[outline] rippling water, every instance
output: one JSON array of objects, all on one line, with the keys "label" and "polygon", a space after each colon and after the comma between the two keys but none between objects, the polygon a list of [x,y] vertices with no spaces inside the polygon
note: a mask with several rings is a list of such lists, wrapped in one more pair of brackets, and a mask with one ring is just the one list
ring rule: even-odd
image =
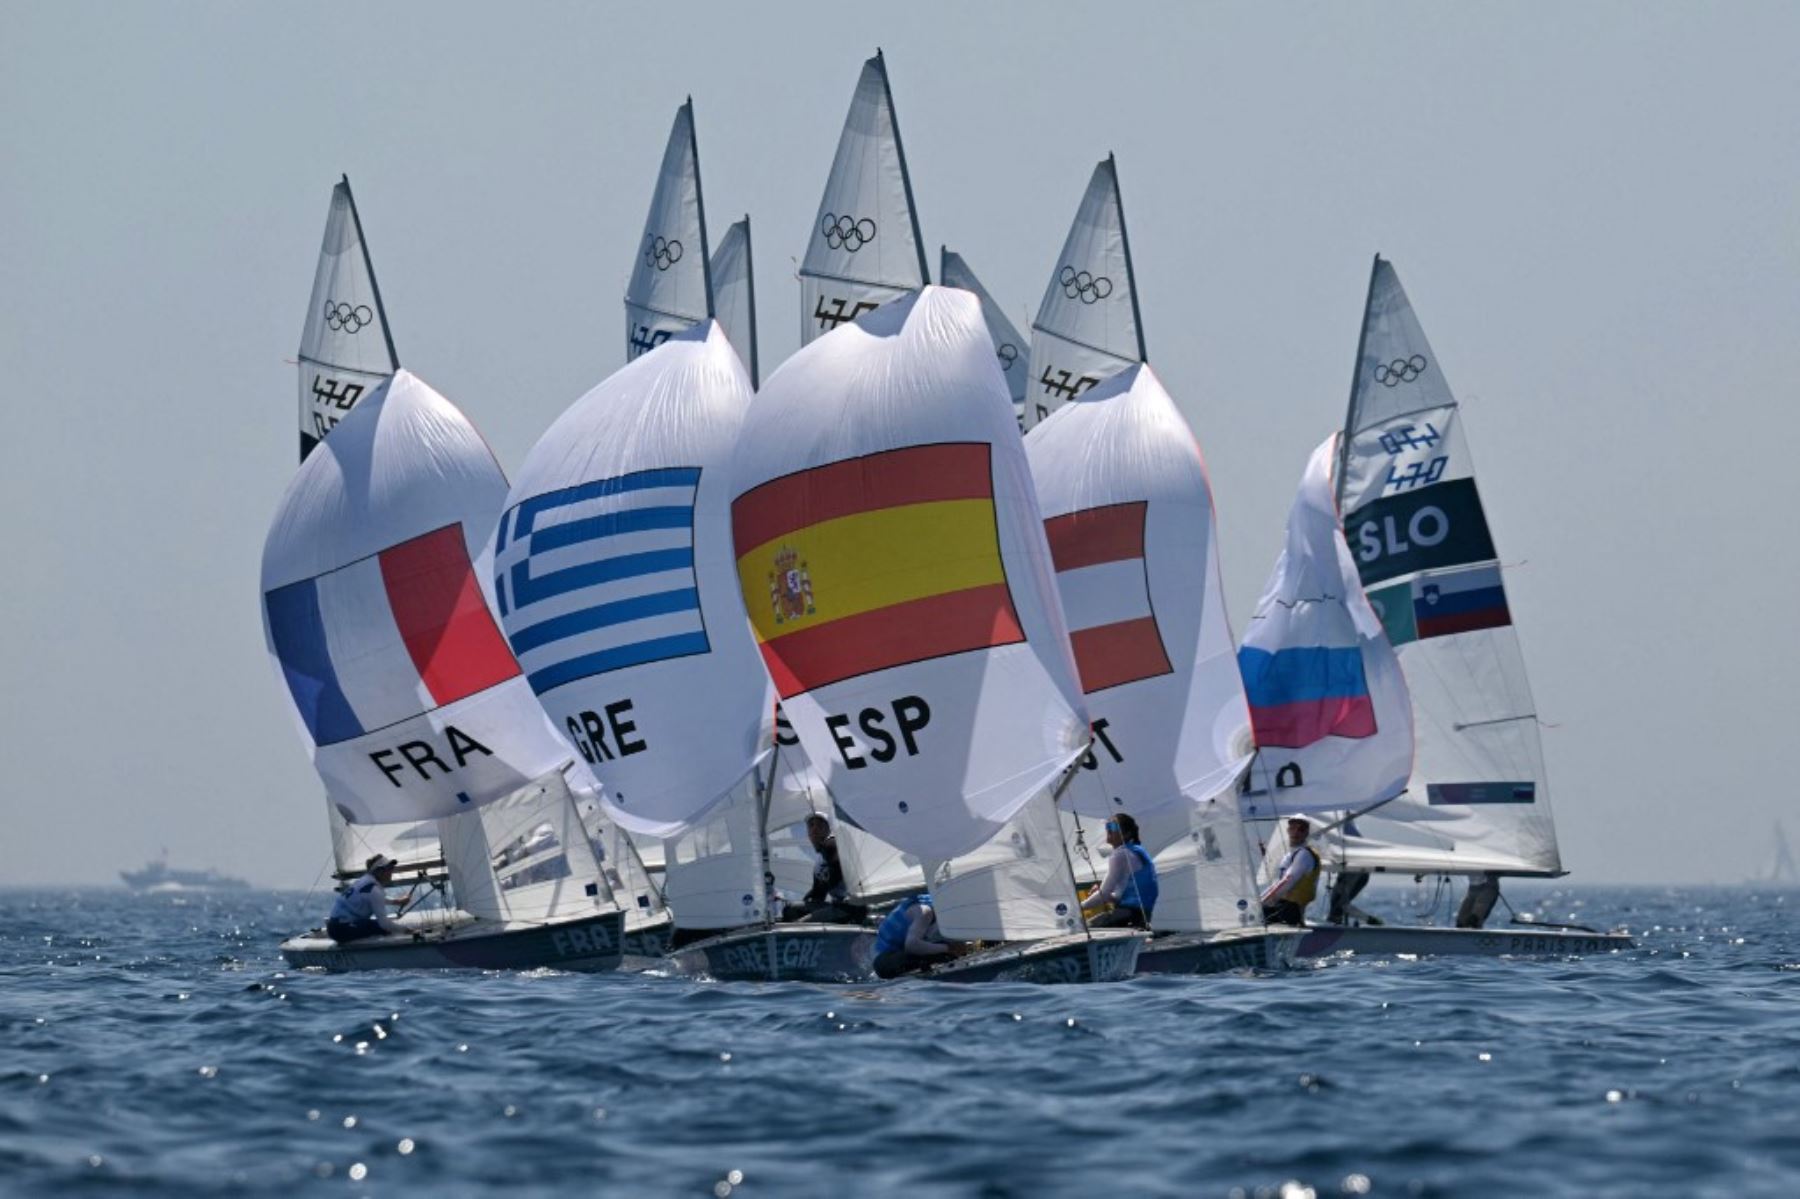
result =
[{"label": "rippling water", "polygon": [[1545,917],[1629,927],[1641,949],[1578,961],[1338,960],[1284,975],[1143,979],[1104,987],[957,986],[918,981],[863,989],[699,984],[648,976],[393,974],[333,976],[285,971],[276,943],[316,915],[300,896],[136,897],[113,891],[0,893],[0,1191],[67,1194],[456,1193],[523,1187],[522,1193],[725,1196],[936,1194],[971,1196],[1317,1194],[1791,1194],[1800,1188],[1800,892],[1547,888],[1521,894]]}]

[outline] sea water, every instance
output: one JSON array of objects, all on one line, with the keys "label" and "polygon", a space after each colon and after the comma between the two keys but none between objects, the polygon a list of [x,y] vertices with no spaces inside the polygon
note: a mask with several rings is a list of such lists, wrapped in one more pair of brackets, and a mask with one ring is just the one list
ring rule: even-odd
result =
[{"label": "sea water", "polygon": [[[1533,918],[1629,928],[1638,950],[1555,960],[1332,959],[1285,973],[1147,979],[1087,988],[917,982],[847,987],[715,984],[630,974],[393,973],[330,975],[286,969],[276,945],[326,906],[319,895],[134,896],[120,891],[0,891],[0,1193],[61,1195],[428,1194],[783,1196],[1761,1194],[1800,1192],[1800,891],[1540,888],[1510,894]],[[1376,890],[1374,906],[1404,906],[1416,893]]]}]

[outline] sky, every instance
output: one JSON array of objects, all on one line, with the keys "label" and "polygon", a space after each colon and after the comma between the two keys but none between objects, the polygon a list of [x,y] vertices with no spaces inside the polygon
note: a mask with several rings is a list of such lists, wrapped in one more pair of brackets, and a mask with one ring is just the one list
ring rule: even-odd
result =
[{"label": "sky", "polygon": [[1150,361],[1191,421],[1212,472],[1229,609],[1240,631],[1280,547],[1284,518],[1309,450],[1343,420],[1371,254],[1393,260],[1459,400],[1538,704],[1564,862],[1577,882],[1733,882],[1768,869],[1777,819],[1800,835],[1778,742],[1794,734],[1800,568],[1789,511],[1800,361],[1799,6],[1772,4],[907,4],[879,10],[839,5],[113,5],[2,0],[0,48],[0,482],[13,556],[0,611],[0,885],[108,881],[160,852],[272,885],[309,886],[330,862],[321,793],[263,644],[257,578],[267,524],[295,467],[296,350],[333,182],[350,175],[402,362],[463,408],[511,471],[558,413],[625,360],[621,301],[674,109],[693,95],[711,230],[753,214],[764,375],[798,346],[796,269],[862,59],[884,47],[925,238],[960,251],[1021,327],[1027,328],[1095,160],[1117,153]]}]

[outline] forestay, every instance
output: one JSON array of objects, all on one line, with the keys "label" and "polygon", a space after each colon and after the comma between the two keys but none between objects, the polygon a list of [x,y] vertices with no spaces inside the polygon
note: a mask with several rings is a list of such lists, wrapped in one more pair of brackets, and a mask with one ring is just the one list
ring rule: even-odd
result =
[{"label": "forestay", "polygon": [[980,300],[984,319],[993,342],[995,352],[1015,407],[1021,409],[1025,399],[1029,361],[1027,342],[960,255],[945,248],[941,248],[940,281],[945,286],[961,288],[973,292]]},{"label": "forestay", "polygon": [[624,367],[570,406],[531,450],[505,503],[495,535],[493,589],[506,635],[544,709],[607,785],[608,811],[634,833],[668,837],[739,782],[766,743],[773,696],[747,627],[735,576],[726,507],[730,495],[727,462],[752,397],[747,378],[722,330],[709,321]]},{"label": "forestay", "polygon": [[927,287],[806,346],[772,375],[753,404],[736,455],[731,520],[743,598],[788,719],[837,802],[860,826],[898,848],[941,861],[979,845],[1070,763],[1087,743],[1087,721],[1056,597],[1037,498],[977,300],[965,291]]},{"label": "forestay", "polygon": [[1063,610],[1093,727],[1094,743],[1068,793],[1074,811],[1094,817],[1125,811],[1140,819],[1177,799],[1201,800],[1233,786],[1250,756],[1249,716],[1222,593],[1211,489],[1198,444],[1172,399],[1147,364],[1135,364],[1055,411],[1024,438],[1042,510]]},{"label": "forestay", "polygon": [[278,508],[264,548],[262,571],[263,610],[268,646],[330,800],[350,823],[400,823],[449,815],[509,794],[567,761],[571,753],[547,722],[485,602],[474,570],[506,492],[506,479],[477,431],[452,404],[410,373],[402,370],[358,406],[295,474]]},{"label": "forestay", "polygon": [[330,429],[400,366],[348,180],[345,176],[333,189],[330,209],[299,351],[299,419],[301,460],[305,460]]},{"label": "forestay", "polygon": [[1029,429],[1061,404],[1146,357],[1131,256],[1113,156],[1096,166],[1034,319],[1026,396],[1020,415],[1021,427]]},{"label": "forestay", "polygon": [[1258,753],[1243,804],[1244,816],[1255,818],[1337,808],[1360,808],[1393,798],[1405,787],[1412,766],[1413,730],[1406,684],[1381,623],[1365,598],[1338,520],[1332,478],[1338,438],[1334,435],[1314,450],[1288,518],[1286,544],[1248,626],[1239,657]]},{"label": "forestay", "polygon": [[888,301],[924,286],[930,280],[883,56],[880,52],[863,66],[815,220],[810,228],[801,270],[801,345]]},{"label": "forestay", "polygon": [[702,323],[713,315],[709,254],[691,97],[676,112],[625,297],[627,324],[627,359],[634,359],[676,334]]},{"label": "forestay", "polygon": [[952,940],[1030,941],[1072,933],[1083,927],[1056,810],[1048,793],[1033,796],[996,835],[972,851],[948,861],[927,863],[925,872],[940,931]]},{"label": "forestay", "polygon": [[729,227],[712,259],[712,286],[716,316],[749,373],[752,388],[760,385],[750,216],[746,215]]},{"label": "forestay", "polygon": [[1517,872],[1554,873],[1561,870],[1534,704],[1454,396],[1390,262],[1375,259],[1346,431],[1340,495],[1346,535],[1370,601],[1382,618],[1411,690],[1418,752],[1407,799],[1381,811],[1384,818],[1415,820],[1474,856],[1503,859]]}]

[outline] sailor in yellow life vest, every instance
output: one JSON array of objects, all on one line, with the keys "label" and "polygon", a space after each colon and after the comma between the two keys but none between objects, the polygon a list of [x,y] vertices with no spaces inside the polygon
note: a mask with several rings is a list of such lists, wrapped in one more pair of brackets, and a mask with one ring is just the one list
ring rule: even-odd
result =
[{"label": "sailor in yellow life vest", "polygon": [[1261,896],[1264,919],[1269,924],[1303,926],[1305,910],[1317,893],[1321,862],[1316,852],[1306,844],[1311,828],[1310,822],[1303,817],[1292,817],[1286,823],[1289,848],[1279,862],[1276,880]]}]

